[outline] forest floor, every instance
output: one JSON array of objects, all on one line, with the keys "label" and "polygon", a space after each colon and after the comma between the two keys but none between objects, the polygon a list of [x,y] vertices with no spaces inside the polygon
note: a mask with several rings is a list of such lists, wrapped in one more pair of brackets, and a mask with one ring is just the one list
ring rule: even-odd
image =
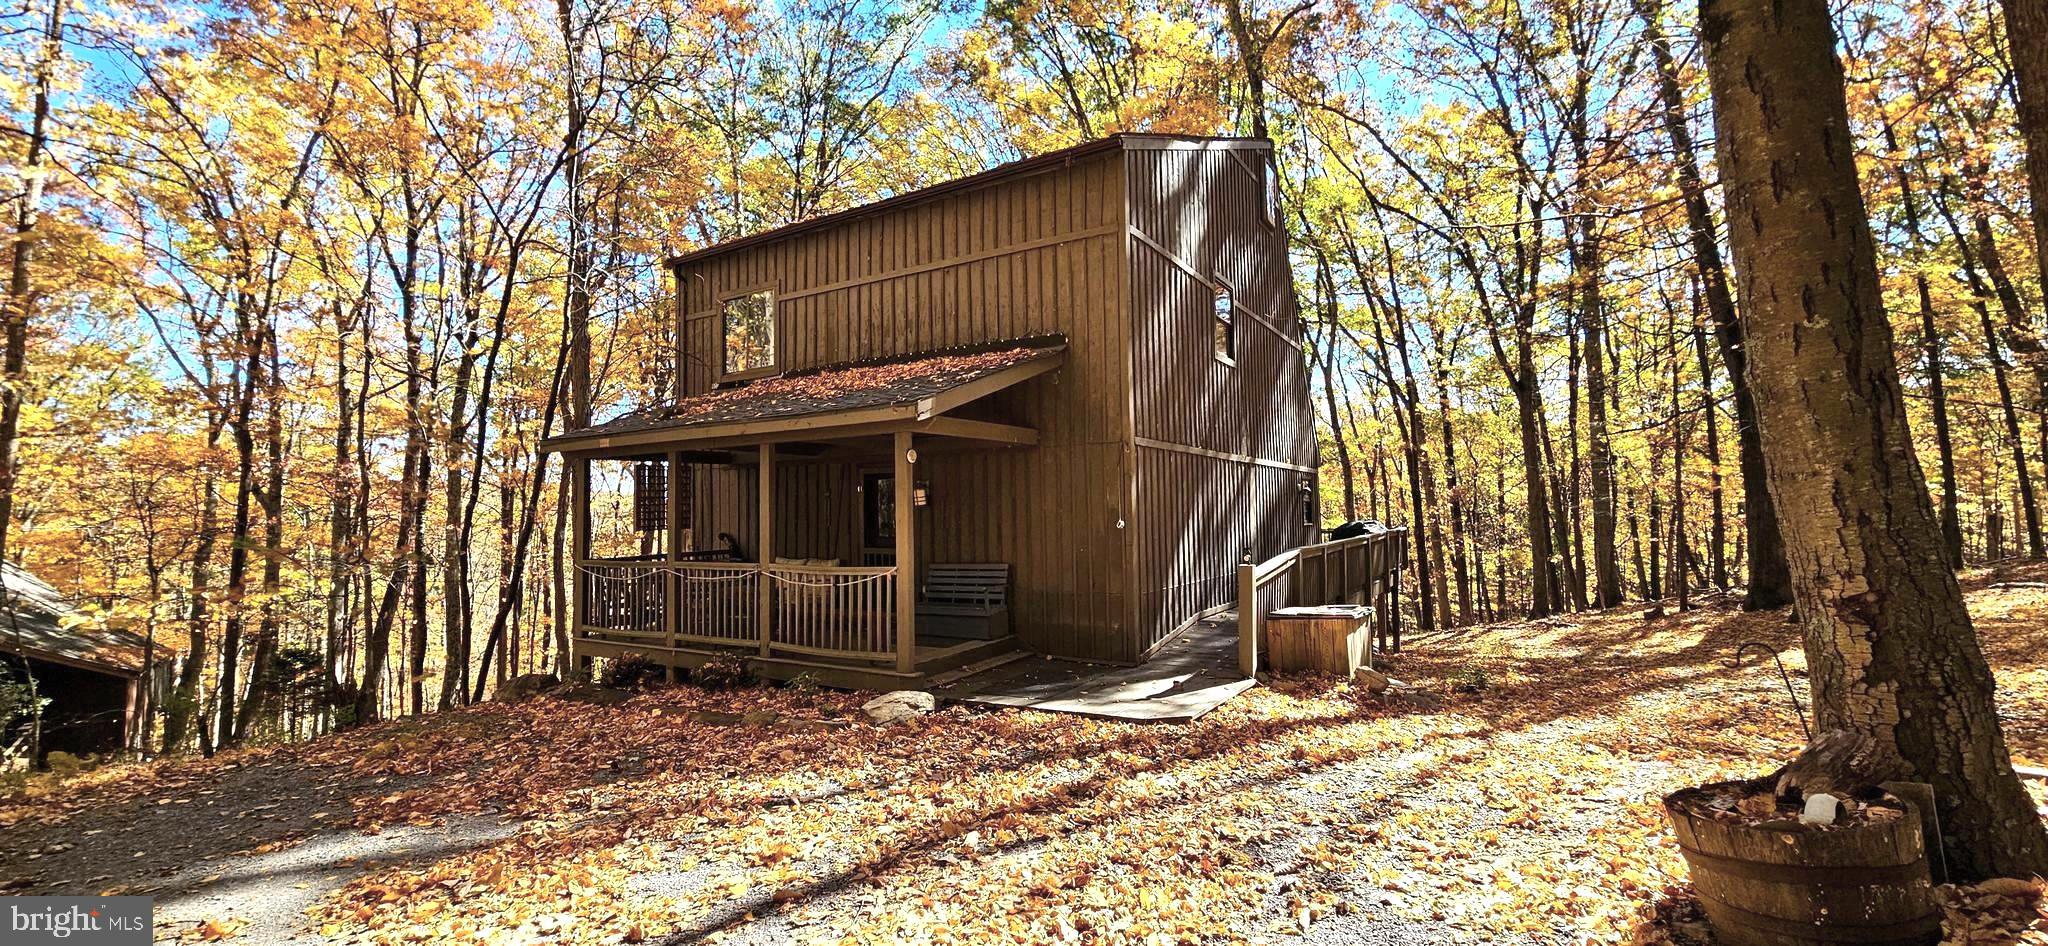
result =
[{"label": "forest floor", "polygon": [[[1643,607],[1413,637],[1388,669],[1417,688],[1382,700],[1330,679],[1276,679],[1191,724],[1153,726],[954,706],[906,725],[875,726],[856,711],[866,695],[772,689],[661,688],[608,708],[545,698],[389,723],[310,743],[229,753],[213,759],[105,767],[0,805],[0,888],[19,893],[148,893],[157,897],[161,939],[275,943],[1197,943],[1237,941],[1330,944],[1697,942],[1700,931],[1658,798],[1679,786],[1767,772],[1802,743],[1783,686],[1767,660],[1730,666],[1736,644],[1756,639],[1781,652],[1803,692],[1796,632],[1780,614],[1745,614],[1719,596],[1697,611],[1647,619]],[[1971,572],[1970,603],[1999,680],[2008,736],[2019,761],[2048,763],[2048,567]],[[1951,891],[1950,943],[2046,942],[2032,886],[2023,892]]]}]

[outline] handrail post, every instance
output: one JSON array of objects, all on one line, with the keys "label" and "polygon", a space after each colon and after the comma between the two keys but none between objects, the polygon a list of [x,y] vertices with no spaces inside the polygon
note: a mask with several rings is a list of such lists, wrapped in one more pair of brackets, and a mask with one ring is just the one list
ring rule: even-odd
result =
[{"label": "handrail post", "polygon": [[590,557],[590,460],[581,456],[572,456],[568,462],[571,484],[571,523],[570,559],[576,565],[571,569],[568,636],[571,642],[572,664],[578,670],[589,671],[592,659],[584,654],[580,645],[584,625],[588,619],[591,580],[583,565]]},{"label": "handrail post", "polygon": [[670,451],[666,458],[666,476],[667,490],[665,515],[667,531],[667,562],[662,574],[665,640],[667,659],[664,663],[664,680],[672,684],[678,679],[675,658],[682,615],[682,577],[675,567],[685,552],[681,525],[684,515],[684,503],[690,500],[682,495],[681,482],[682,452]]},{"label": "handrail post", "polygon": [[898,671],[908,673],[915,671],[916,558],[914,504],[914,469],[912,463],[913,436],[905,430],[894,434],[893,491],[894,534],[896,555],[895,602],[895,664]]},{"label": "handrail post", "polygon": [[1248,677],[1256,676],[1259,652],[1258,631],[1259,627],[1257,593],[1256,565],[1246,563],[1236,566],[1237,602],[1237,619],[1239,636],[1238,651],[1240,672]]}]

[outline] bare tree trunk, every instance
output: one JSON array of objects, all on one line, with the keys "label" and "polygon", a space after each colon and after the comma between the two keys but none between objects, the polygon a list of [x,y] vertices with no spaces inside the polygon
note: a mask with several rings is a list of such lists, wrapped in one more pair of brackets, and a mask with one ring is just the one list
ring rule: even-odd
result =
[{"label": "bare tree trunk", "polygon": [[[1929,284],[1924,272],[1915,270],[1915,284],[1922,338],[1922,349],[1942,482],[1941,493],[1940,522],[1944,549],[1952,568],[1961,568],[1964,561],[1959,509],[1959,492],[1942,353],[1942,336],[1936,322]],[[1909,237],[1917,248],[1924,243],[1919,204],[1904,160],[1894,167],[1894,178],[1899,190]],[[1892,124],[1886,122],[1884,132],[1887,146],[1894,154],[1900,150]]]},{"label": "bare tree trunk", "polygon": [[[167,755],[181,750],[188,736],[192,722],[197,718],[203,730],[208,724],[200,713],[202,680],[209,651],[209,631],[211,618],[212,562],[217,538],[219,497],[218,476],[210,463],[204,468],[200,516],[192,560],[187,612],[188,646],[172,702],[166,707],[163,750]],[[207,452],[210,456],[216,450],[223,427],[220,411],[209,406],[207,413]]]},{"label": "bare tree trunk", "polygon": [[1713,390],[1714,376],[1709,358],[1704,327],[1695,323],[1693,330],[1695,353],[1700,372],[1702,389],[1702,411],[1704,415],[1706,437],[1704,447],[1709,476],[1709,496],[1711,504],[1708,558],[1712,585],[1717,589],[1725,591],[1729,586],[1726,556],[1727,532],[1723,494],[1724,485],[1721,469],[1718,412]]},{"label": "bare tree trunk", "polygon": [[237,743],[245,738],[275,701],[278,682],[274,669],[279,643],[278,598],[281,588],[281,567],[283,556],[283,491],[285,479],[285,456],[282,422],[284,406],[281,380],[278,375],[280,366],[274,330],[266,330],[264,342],[270,358],[266,396],[265,446],[267,469],[265,486],[258,496],[264,524],[262,583],[263,598],[252,656],[249,685],[234,728]]},{"label": "bare tree trunk", "polygon": [[2002,0],[2017,107],[2018,127],[2025,142],[2028,189],[2035,246],[2035,258],[2044,292],[2048,292],[2048,0]]},{"label": "bare tree trunk", "polygon": [[[1468,626],[1474,619],[1470,577],[1468,571],[1466,519],[1455,453],[1450,403],[1448,358],[1440,352],[1437,361],[1436,375],[1441,441],[1445,459],[1446,486],[1451,524],[1451,553],[1458,600],[1458,624]],[[1484,577],[1480,581],[1483,598]]]},{"label": "bare tree trunk", "polygon": [[1538,427],[1538,400],[1541,396],[1531,352],[1525,344],[1521,349],[1517,370],[1509,380],[1516,402],[1521,444],[1528,466],[1525,482],[1526,521],[1531,560],[1531,617],[1549,616],[1563,609],[1562,590],[1558,577],[1552,541],[1549,500],[1543,461],[1544,451]]},{"label": "bare tree trunk", "polygon": [[1747,347],[1724,267],[1719,242],[1686,112],[1678,69],[1662,27],[1661,0],[1638,0],[1637,10],[1645,25],[1644,36],[1655,58],[1663,123],[1673,148],[1695,262],[1724,363],[1730,377],[1736,420],[1749,574],[1745,606],[1755,611],[1780,607],[1792,602],[1791,578],[1776,508],[1768,487],[1755,401],[1746,369]]},{"label": "bare tree trunk", "polygon": [[1875,247],[1858,184],[1834,26],[1824,0],[1703,0],[1701,30],[1717,117],[1718,156],[1729,211],[1735,260],[1772,492],[1780,510],[1797,510],[1784,520],[1806,648],[1818,728],[1861,732],[1896,750],[1915,778],[1931,782],[1942,807],[1951,872],[1957,877],[2030,876],[2048,870],[2048,835],[2013,771],[1993,700],[1993,680],[1939,539],[1939,529],[1912,444],[1878,278]]},{"label": "bare tree trunk", "polygon": [[[510,647],[508,635],[520,610],[525,569],[537,521],[540,502],[545,490],[548,462],[543,454],[534,457],[532,479],[524,505],[516,539],[512,540],[509,561],[482,656],[482,665],[489,665],[494,650],[501,646]],[[564,337],[558,348],[547,400],[543,412],[540,436],[544,438],[551,432],[562,401],[567,360],[574,345],[566,325]],[[566,674],[570,654],[565,611],[559,593],[562,577],[559,570],[561,521],[566,504],[558,502],[556,511],[557,571],[555,577],[558,672]],[[471,694],[472,701],[482,700],[484,678],[480,675]],[[510,513],[509,489],[501,501],[501,522]]]},{"label": "bare tree trunk", "polygon": [[[2044,362],[2041,343],[2032,330],[2032,320],[2009,274],[1987,218],[1980,213],[1975,215],[1974,224],[1980,255],[2005,319],[2003,334],[1986,324],[1987,341],[1994,345],[2002,339],[2010,350],[2031,362],[2037,390],[2048,391],[2048,362]],[[2008,394],[2006,398],[2010,433],[2015,443],[2015,461],[2019,468],[2024,510],[2028,517],[2028,539],[2029,557],[2038,559],[2046,555],[2041,511],[2034,493],[2036,481],[2028,460],[2025,440]],[[2038,406],[2048,409],[2048,402]]]},{"label": "bare tree trunk", "polygon": [[1681,366],[1679,329],[1674,311],[1669,346],[1670,376],[1670,406],[1669,413],[1673,446],[1672,481],[1672,519],[1669,557],[1671,562],[1671,585],[1678,599],[1677,607],[1680,612],[1691,611],[1691,579],[1689,569],[1691,556],[1687,517],[1687,500],[1685,484],[1687,430],[1681,408]]},{"label": "bare tree trunk", "polygon": [[[31,274],[43,191],[45,187],[54,72],[63,50],[65,0],[53,0],[41,32],[42,49],[36,64],[33,102],[22,169],[25,187],[16,204],[15,234],[10,246],[8,294],[0,308],[0,335],[4,335],[4,350],[0,350],[0,563],[7,562],[19,466],[17,452],[22,401],[28,385],[26,360],[33,309]],[[32,733],[31,761],[40,757],[41,703],[30,674],[31,709],[35,717]]]},{"label": "bare tree trunk", "polygon": [[1951,206],[1956,190],[1953,180],[1944,174],[1936,192],[1935,205],[1951,232],[1967,285],[1973,294],[1972,306],[1978,313],[1993,374],[2014,467],[2025,528],[2029,557],[2040,558],[2044,553],[2041,515],[2030,464],[2026,455],[2026,441],[2019,422],[2010,384],[2008,363],[1986,300],[1996,294],[1980,272],[1979,247],[1971,243]]},{"label": "bare tree trunk", "polygon": [[1247,20],[1243,0],[1225,0],[1226,20],[1236,45],[1246,80],[1247,108],[1250,117],[1249,134],[1256,138],[1268,137],[1265,88],[1264,43],[1253,36],[1251,24]]},{"label": "bare tree trunk", "polygon": [[230,426],[236,447],[237,467],[235,508],[231,536],[227,582],[228,609],[224,623],[216,688],[217,744],[231,745],[236,741],[235,726],[239,692],[238,673],[246,609],[248,561],[253,516],[254,470],[254,436],[251,428],[253,404],[264,377],[262,333],[256,322],[254,301],[247,293],[251,281],[250,268],[244,265],[236,304],[235,339],[245,363],[235,385],[235,398]]},{"label": "bare tree trunk", "polygon": [[1581,327],[1584,335],[1595,582],[1594,607],[1605,609],[1621,604],[1624,594],[1616,541],[1617,520],[1614,460],[1610,439],[1607,408],[1608,382],[1605,361],[1605,317],[1598,285],[1599,277],[1597,233],[1589,232],[1582,236],[1578,269]]},{"label": "bare tree trunk", "polygon": [[1348,522],[1357,518],[1356,492],[1350,445],[1345,433],[1336,380],[1336,360],[1339,314],[1334,278],[1331,274],[1326,253],[1319,245],[1316,249],[1319,314],[1327,327],[1321,367],[1326,405],[1329,412],[1332,440],[1338,456],[1343,493],[1343,519]]},{"label": "bare tree trunk", "polygon": [[350,498],[355,494],[349,453],[352,415],[348,363],[347,340],[352,328],[344,315],[344,307],[338,302],[333,305],[336,334],[335,391],[335,431],[332,445],[334,457],[330,475],[328,592],[325,619],[325,685],[329,702],[340,699],[343,687],[341,669],[345,604],[349,598],[355,543],[352,527]]}]

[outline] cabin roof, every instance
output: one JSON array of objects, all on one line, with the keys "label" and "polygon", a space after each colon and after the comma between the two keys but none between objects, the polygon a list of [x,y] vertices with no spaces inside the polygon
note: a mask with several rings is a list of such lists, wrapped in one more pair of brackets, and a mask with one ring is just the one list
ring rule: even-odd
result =
[{"label": "cabin roof", "polygon": [[[15,607],[11,617],[0,607],[0,652],[78,666],[114,675],[136,676],[142,673],[147,643],[143,637],[125,630],[84,623],[64,626],[64,617],[76,611],[59,591],[19,565],[7,563],[0,567],[0,582],[4,582],[6,596]],[[159,647],[158,659],[168,659],[168,650]]]},{"label": "cabin roof", "polygon": [[608,437],[666,431],[714,434],[734,425],[829,427],[832,415],[870,419],[879,412],[897,410],[921,417],[949,410],[949,406],[933,406],[950,395],[969,400],[1057,367],[1067,348],[1063,336],[1045,336],[806,369],[730,388],[720,389],[625,413],[607,422],[544,440],[543,449],[573,449]]},{"label": "cabin roof", "polygon": [[668,261],[671,267],[703,258],[779,240],[973,188],[1067,164],[1102,153],[1126,149],[1182,148],[1187,149],[1215,148],[1235,150],[1269,150],[1273,144],[1267,138],[1121,133],[1002,164],[981,172],[910,191],[870,203],[748,235],[676,255]]}]

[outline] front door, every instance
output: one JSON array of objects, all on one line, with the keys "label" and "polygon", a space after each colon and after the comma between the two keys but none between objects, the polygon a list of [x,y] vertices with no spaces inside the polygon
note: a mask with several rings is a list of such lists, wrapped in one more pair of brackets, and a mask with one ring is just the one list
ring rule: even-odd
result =
[{"label": "front door", "polygon": [[862,538],[862,565],[889,565],[895,563],[895,494],[893,473],[875,470],[863,472],[861,476],[862,510],[861,534]]}]

